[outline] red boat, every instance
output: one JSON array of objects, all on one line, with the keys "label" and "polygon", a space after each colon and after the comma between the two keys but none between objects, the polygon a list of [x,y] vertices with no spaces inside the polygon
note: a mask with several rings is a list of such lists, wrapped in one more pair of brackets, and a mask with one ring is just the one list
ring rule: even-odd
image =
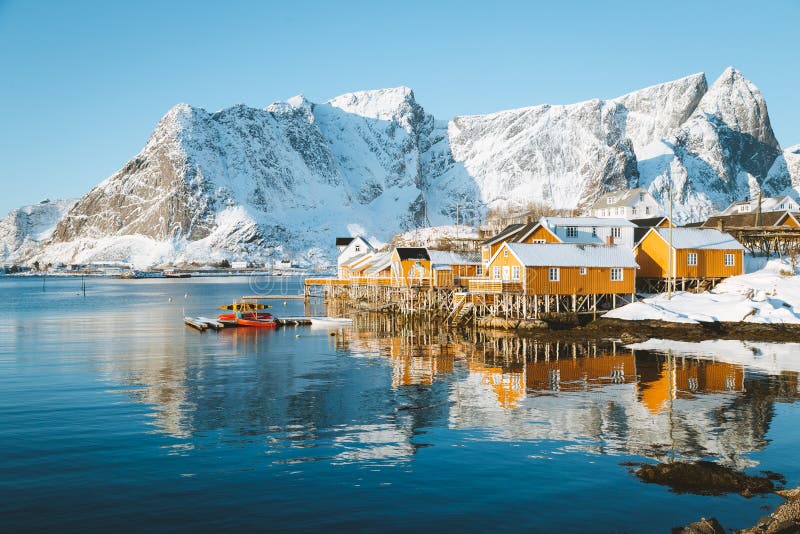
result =
[{"label": "red boat", "polygon": [[237,325],[241,326],[260,327],[276,327],[277,323],[272,319],[253,319],[237,318],[236,321]]},{"label": "red boat", "polygon": [[225,313],[218,316],[219,321],[235,321],[238,326],[262,327],[274,327],[278,326],[271,313],[258,311],[269,306],[258,303],[258,299],[263,301],[264,297],[254,297],[242,297],[241,301],[232,303],[229,308],[226,304],[225,308],[232,309],[234,313]]},{"label": "red boat", "polygon": [[[243,319],[258,320],[272,320],[273,316],[267,312],[241,312],[241,317],[239,317]],[[223,321],[229,321],[237,319],[237,313],[226,313],[218,315],[218,320]]]}]

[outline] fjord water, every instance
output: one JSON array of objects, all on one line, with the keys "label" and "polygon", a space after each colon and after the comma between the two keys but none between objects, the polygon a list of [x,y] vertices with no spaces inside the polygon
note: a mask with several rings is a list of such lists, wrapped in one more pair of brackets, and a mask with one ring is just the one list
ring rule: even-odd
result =
[{"label": "fjord water", "polygon": [[[784,474],[790,487],[800,485],[796,448],[800,440],[800,411],[797,367],[775,364],[790,361],[796,346],[744,344],[672,354],[625,349],[622,345],[544,344],[509,336],[451,333],[421,323],[401,324],[385,316],[359,317],[353,327],[342,329],[296,327],[265,331],[243,329],[202,334],[182,325],[183,315],[215,315],[217,305],[251,292],[298,293],[302,280],[284,277],[271,279],[219,278],[115,280],[90,278],[84,298],[80,279],[0,279],[0,293],[5,309],[0,327],[0,528],[5,531],[166,530],[226,529],[515,530],[582,532],[658,532],[711,515],[729,527],[746,527],[779,502],[776,497],[706,496],[673,493],[666,487],[641,483],[623,463],[706,458],[755,474],[768,470]],[[319,314],[322,310],[292,300],[275,302],[275,315]]]}]

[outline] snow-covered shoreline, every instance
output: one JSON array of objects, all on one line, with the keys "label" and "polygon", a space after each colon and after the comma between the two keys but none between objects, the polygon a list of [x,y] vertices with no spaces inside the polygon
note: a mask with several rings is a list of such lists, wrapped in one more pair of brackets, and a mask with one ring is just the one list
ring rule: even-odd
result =
[{"label": "snow-covered shoreline", "polygon": [[606,313],[604,318],[632,321],[652,320],[673,323],[736,322],[767,324],[800,324],[800,276],[792,273],[798,272],[785,260],[773,259],[758,265],[757,261],[750,260],[750,265],[756,268],[747,274],[726,279],[711,291],[700,293],[678,292],[669,297],[665,294],[653,295]]}]

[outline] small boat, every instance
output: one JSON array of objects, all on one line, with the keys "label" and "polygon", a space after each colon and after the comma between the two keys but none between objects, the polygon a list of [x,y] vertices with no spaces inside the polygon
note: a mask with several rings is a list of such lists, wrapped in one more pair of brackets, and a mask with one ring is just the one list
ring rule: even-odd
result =
[{"label": "small boat", "polygon": [[[259,303],[258,300],[263,300],[259,297],[242,297],[240,301],[235,301],[230,307],[234,313],[226,313],[218,315],[218,320],[223,321],[235,320],[237,326],[262,327],[275,327],[277,324],[274,318],[270,313],[260,311],[270,306]],[[228,309],[227,305],[226,307],[219,306],[224,309]]]},{"label": "small boat", "polygon": [[[264,312],[238,312],[241,317],[245,319],[266,320],[273,319],[272,313]],[[237,313],[225,313],[217,316],[217,321],[229,321],[237,319]]]},{"label": "small boat", "polygon": [[260,327],[267,327],[269,328],[278,326],[274,319],[253,319],[237,318],[235,323],[239,326]]}]

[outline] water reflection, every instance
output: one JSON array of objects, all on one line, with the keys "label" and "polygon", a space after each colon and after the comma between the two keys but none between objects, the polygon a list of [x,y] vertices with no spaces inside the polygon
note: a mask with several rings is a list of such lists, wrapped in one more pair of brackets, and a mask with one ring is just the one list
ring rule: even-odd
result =
[{"label": "water reflection", "polygon": [[245,328],[173,343],[136,341],[136,357],[121,358],[118,352],[104,361],[125,384],[138,386],[127,391],[130,397],[153,406],[154,423],[160,431],[183,440],[211,431],[225,431],[245,442],[269,436],[266,447],[281,462],[324,460],[340,463],[379,463],[408,461],[425,442],[426,428],[439,427],[471,432],[472,439],[558,443],[561,451],[579,450],[599,454],[629,454],[661,459],[668,457],[713,458],[738,468],[755,464],[749,454],[765,447],[775,402],[794,402],[798,396],[798,373],[789,370],[770,376],[741,364],[693,353],[667,353],[627,348],[616,343],[545,343],[509,335],[441,331],[424,322],[404,322],[388,316],[361,316],[351,328],[317,332],[286,330],[269,332]]}]

